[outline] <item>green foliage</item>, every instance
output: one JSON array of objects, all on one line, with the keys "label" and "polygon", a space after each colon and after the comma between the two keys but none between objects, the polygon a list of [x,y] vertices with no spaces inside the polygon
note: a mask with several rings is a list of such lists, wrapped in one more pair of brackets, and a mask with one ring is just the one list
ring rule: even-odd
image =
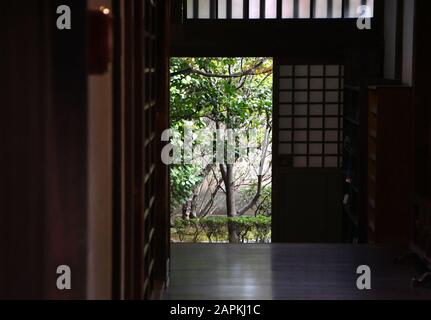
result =
[{"label": "green foliage", "polygon": [[199,169],[199,167],[192,165],[172,165],[170,173],[171,181],[171,204],[173,208],[177,208],[183,205],[193,194],[195,186],[201,183],[203,178]]},{"label": "green foliage", "polygon": [[195,219],[186,220],[184,219],[175,219],[173,225],[173,226],[180,241],[183,242],[187,238],[191,239],[192,242],[198,242],[199,237],[203,231],[199,223],[199,220]]},{"label": "green foliage", "polygon": [[256,217],[243,216],[242,217],[238,217],[230,218],[230,222],[234,225],[239,237],[241,242],[243,243],[249,240],[251,235],[252,235],[251,230],[255,227]]},{"label": "green foliage", "polygon": [[[185,219],[175,219],[173,225],[174,230],[173,231],[177,236],[179,241],[184,242],[188,241],[195,242],[208,240],[211,244],[214,240],[217,242],[227,242],[228,236],[227,227],[228,223],[233,223],[242,242],[248,242],[252,240],[258,243],[265,243],[270,241],[271,235],[271,217],[263,216],[252,217],[248,216],[237,217],[231,218],[219,216],[214,216],[201,219],[183,220]],[[206,239],[200,237],[205,235]]]},{"label": "green foliage", "polygon": [[220,239],[224,238],[226,235],[226,226],[227,218],[223,217],[207,217],[209,218],[201,219],[200,221],[200,225],[209,241],[211,243],[213,239],[214,236],[217,243]]},{"label": "green foliage", "polygon": [[271,232],[271,224],[272,222],[271,217],[260,215],[256,217],[255,224],[256,234],[255,232],[256,238],[256,242],[261,242],[265,243],[270,236]]},{"label": "green foliage", "polygon": [[[171,128],[180,133],[172,139],[172,143],[177,146],[183,142],[185,126],[199,129],[213,125],[217,122],[222,128],[247,130],[248,129],[257,129],[262,140],[267,127],[272,125],[272,58],[251,58],[171,58],[171,85],[170,89],[171,111]],[[202,165],[194,164],[192,165],[173,165],[171,169],[171,187],[172,211],[181,207],[192,197],[194,189],[205,179],[199,173],[203,171]],[[194,144],[203,144],[201,140],[195,139]],[[231,76],[241,74],[242,76]]]},{"label": "green foliage", "polygon": [[188,220],[181,219],[178,219],[174,220],[173,226],[180,241],[182,242],[184,241],[187,234],[188,222]]},{"label": "green foliage", "polygon": [[171,63],[171,70],[173,74],[190,69],[196,70],[208,74],[214,74],[227,76],[250,70],[254,73],[243,77],[209,77],[194,73],[180,73],[171,78],[171,117],[173,122],[192,120],[203,126],[202,120],[206,118],[223,123],[229,128],[234,128],[254,127],[262,125],[262,120],[272,113],[272,73],[267,71],[272,71],[272,60],[267,58],[172,58]]}]

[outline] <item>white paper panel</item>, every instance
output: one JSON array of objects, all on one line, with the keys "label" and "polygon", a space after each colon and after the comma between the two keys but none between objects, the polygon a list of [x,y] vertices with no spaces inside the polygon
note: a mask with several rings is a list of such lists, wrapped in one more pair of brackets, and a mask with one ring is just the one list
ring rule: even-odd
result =
[{"label": "white paper panel", "polygon": [[304,18],[310,18],[310,0],[300,0],[299,7],[299,18],[303,19]]},{"label": "white paper panel", "polygon": [[294,121],[294,128],[297,129],[307,129],[307,118],[295,118]]},{"label": "white paper panel", "polygon": [[308,79],[295,79],[295,90],[307,90],[308,88]]},{"label": "white paper panel", "polygon": [[279,128],[282,129],[291,129],[292,127],[292,119],[290,118],[280,118],[279,121]]},{"label": "white paper panel", "polygon": [[323,139],[323,131],[310,131],[309,136],[310,141],[316,141],[314,142],[322,141]]},{"label": "white paper panel", "polygon": [[277,17],[277,0],[266,0],[265,3],[265,18],[269,19],[273,19]]},{"label": "white paper panel", "polygon": [[200,0],[199,3],[199,9],[198,14],[200,19],[209,19],[210,17],[210,0]]},{"label": "white paper panel", "polygon": [[325,83],[326,89],[339,89],[339,79],[328,78],[327,80],[326,78],[326,85]]},{"label": "white paper panel", "polygon": [[249,18],[252,19],[259,19],[260,17],[260,0],[249,0]]},{"label": "white paper panel", "polygon": [[316,77],[323,76],[324,67],[321,65],[312,65],[310,68],[310,75],[314,77]]},{"label": "white paper panel", "polygon": [[327,104],[325,107],[325,114],[328,116],[337,116],[338,114],[338,110],[339,108],[337,104]]},{"label": "white paper panel", "polygon": [[294,97],[295,103],[304,103],[308,102],[308,96],[307,92],[303,91],[305,92],[295,92],[295,99]]},{"label": "white paper panel", "polygon": [[283,0],[282,5],[282,18],[285,19],[290,19],[294,17],[294,0]]},{"label": "white paper panel", "polygon": [[337,91],[335,92],[326,92],[326,102],[329,103],[337,103],[339,100],[339,92]]},{"label": "white paper panel", "polygon": [[218,0],[218,18],[221,19],[226,19],[227,17],[227,0]]},{"label": "white paper panel", "polygon": [[338,146],[335,142],[335,144],[325,144],[325,154],[338,154]]},{"label": "white paper panel", "polygon": [[360,0],[349,0],[350,5],[349,8],[348,12],[346,13],[346,17],[351,18],[356,18],[361,16],[365,18],[370,18],[374,16],[374,1],[372,0],[367,0],[366,3],[367,8],[362,8],[362,1]]},{"label": "white paper panel", "polygon": [[309,147],[309,153],[312,154],[317,155],[321,155],[323,151],[323,147],[322,144],[310,144]]},{"label": "white paper panel", "polygon": [[290,90],[294,87],[292,85],[293,83],[292,79],[280,79],[279,85],[281,90]]},{"label": "white paper panel", "polygon": [[332,142],[337,142],[338,140],[338,131],[336,130],[332,130],[334,131],[326,131],[325,134],[325,141]]},{"label": "white paper panel", "polygon": [[310,115],[313,116],[322,116],[323,114],[323,105],[310,105]]},{"label": "white paper panel", "polygon": [[332,18],[341,18],[342,16],[342,11],[343,9],[342,4],[342,0],[333,0],[333,9]]},{"label": "white paper panel", "polygon": [[280,92],[280,102],[285,102],[289,103],[292,102],[292,92],[288,91],[286,92]]},{"label": "white paper panel", "polygon": [[[299,0],[298,14],[298,18],[304,19],[313,18],[323,19],[328,18],[341,18],[343,9],[342,6],[342,0],[332,0],[332,11],[328,13],[328,0],[316,0],[312,18],[310,15],[311,0]],[[360,9],[362,0],[346,0],[350,4],[345,14],[345,18],[356,18],[363,14],[363,17],[370,18],[374,16],[374,0],[367,0],[366,4],[369,8],[365,11]],[[294,18],[294,0],[282,0],[282,10],[281,15],[283,19],[290,19]],[[277,18],[277,0],[265,0],[265,19],[273,19]],[[232,0],[232,19],[244,19],[243,13],[244,0]],[[199,19],[206,19],[210,18],[210,0],[199,0],[199,10],[197,13]],[[260,0],[249,0],[249,15],[250,19],[260,19]],[[218,0],[218,19],[227,19],[226,6],[227,0]],[[187,0],[187,18],[192,19],[194,14],[193,9],[193,0]]]},{"label": "white paper panel", "polygon": [[295,144],[294,147],[294,154],[298,155],[301,154],[307,154],[307,144],[303,143],[305,144]]},{"label": "white paper panel", "polygon": [[339,76],[340,69],[338,65],[327,65],[326,68],[326,76]]},{"label": "white paper panel", "polygon": [[188,19],[192,19],[193,17],[193,12],[194,14],[193,7],[193,0],[187,0],[187,17]]},{"label": "white paper panel", "polygon": [[322,129],[323,127],[323,123],[322,118],[310,118],[309,122],[310,124],[310,128],[315,129]]},{"label": "white paper panel", "polygon": [[288,155],[292,153],[292,149],[291,144],[279,144],[279,153],[283,155]]},{"label": "white paper panel", "polygon": [[370,17],[374,17],[374,0],[367,0],[367,5],[370,9],[370,15],[366,17],[372,18]]},{"label": "white paper panel", "polygon": [[295,106],[295,110],[294,108],[295,112],[295,116],[306,116],[307,114],[307,105],[305,104],[298,104],[296,105]]},{"label": "white paper panel", "polygon": [[[279,131],[279,141],[284,145],[293,146],[293,166],[297,167],[320,167],[335,168],[339,166],[340,151],[342,147],[340,143],[340,127],[342,123],[338,117],[342,116],[342,105],[338,104],[342,91],[340,76],[340,65],[299,65],[289,66],[285,65],[280,67],[280,73],[290,77],[280,79],[279,86],[289,91],[280,91],[280,99],[289,101],[280,104],[280,114],[289,116],[279,120],[280,128],[288,131]],[[285,146],[284,154],[292,151]],[[315,74],[313,78],[309,77],[309,68],[311,74]],[[323,159],[323,151],[327,157]]]},{"label": "white paper panel", "polygon": [[294,167],[299,168],[305,168],[307,165],[307,158],[305,157],[300,157],[296,156],[295,158],[294,156],[294,164],[293,162]]},{"label": "white paper panel", "polygon": [[293,74],[293,67],[289,65],[284,65],[280,66],[280,76],[285,77],[291,77]]},{"label": "white paper panel", "polygon": [[314,17],[317,18],[327,18],[328,14],[328,0],[315,0],[315,8]]},{"label": "white paper panel", "polygon": [[358,16],[356,12],[361,5],[361,0],[347,0],[348,2],[348,10],[345,14],[346,17],[349,18],[353,18]]},{"label": "white paper panel", "polygon": [[325,128],[330,129],[337,129],[338,127],[338,118],[326,118],[325,121]]},{"label": "white paper panel", "polygon": [[295,77],[302,76],[308,76],[308,66],[306,65],[298,65],[296,66],[295,67]]},{"label": "white paper panel", "polygon": [[279,108],[280,110],[280,114],[283,115],[291,115],[292,113],[292,105],[288,104],[280,104]]},{"label": "white paper panel", "polygon": [[315,90],[323,89],[323,79],[316,78],[312,78],[311,80],[310,78],[310,89]]},{"label": "white paper panel", "polygon": [[294,134],[294,141],[297,142],[306,142],[307,140],[307,131],[302,131],[302,130],[300,131],[295,131]]},{"label": "white paper panel", "polygon": [[319,103],[323,102],[323,92],[321,91],[318,91],[314,92],[310,92],[310,102],[315,103]]},{"label": "white paper panel", "polygon": [[232,0],[232,19],[242,19],[243,17],[243,0]]},{"label": "white paper panel", "polygon": [[292,132],[290,131],[280,131],[279,136],[280,143],[281,142],[291,142],[292,140]]}]

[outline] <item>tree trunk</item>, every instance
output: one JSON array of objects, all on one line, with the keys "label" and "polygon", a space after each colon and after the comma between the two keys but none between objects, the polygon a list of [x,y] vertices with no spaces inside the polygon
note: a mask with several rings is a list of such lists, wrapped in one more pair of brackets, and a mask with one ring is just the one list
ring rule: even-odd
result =
[{"label": "tree trunk", "polygon": [[188,209],[189,202],[187,201],[182,207],[182,218],[183,220],[187,220],[189,218]]},{"label": "tree trunk", "polygon": [[[225,183],[226,193],[226,197],[227,217],[237,217],[236,200],[236,193],[234,185],[234,164],[226,164],[226,175]],[[229,243],[239,243],[239,239],[238,232],[234,224],[235,223],[228,222]]]},{"label": "tree trunk", "polygon": [[195,189],[193,196],[190,203],[190,213],[189,218],[192,219],[197,219],[197,215],[196,211],[197,205],[198,195],[198,191],[199,190]]}]

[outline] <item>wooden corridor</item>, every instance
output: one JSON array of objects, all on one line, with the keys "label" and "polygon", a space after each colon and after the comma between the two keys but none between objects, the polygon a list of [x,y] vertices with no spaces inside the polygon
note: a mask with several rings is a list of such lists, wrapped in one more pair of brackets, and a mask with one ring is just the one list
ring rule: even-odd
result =
[{"label": "wooden corridor", "polygon": [[[280,244],[258,245],[220,245],[198,244],[172,244],[170,287],[165,294],[165,299],[180,300],[215,300],[226,299],[253,300],[257,299],[268,300],[272,299],[281,300],[323,299],[327,300],[346,299],[350,300],[385,299],[431,299],[431,290],[410,288],[410,281],[417,273],[412,266],[394,264],[393,260],[394,254],[386,250],[366,245],[357,246],[347,245],[290,245]],[[372,290],[364,292],[356,288],[356,268],[360,265],[369,265],[372,271]]]}]

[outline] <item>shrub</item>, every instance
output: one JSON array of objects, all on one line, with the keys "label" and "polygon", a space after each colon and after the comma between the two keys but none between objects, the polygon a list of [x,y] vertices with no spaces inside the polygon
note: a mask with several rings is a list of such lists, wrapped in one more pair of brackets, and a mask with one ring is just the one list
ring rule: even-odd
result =
[{"label": "shrub", "polygon": [[241,216],[243,217],[240,217],[230,218],[230,220],[234,225],[236,229],[241,242],[243,243],[249,240],[250,233],[251,233],[255,225],[255,217]]},{"label": "shrub", "polygon": [[188,220],[180,219],[175,219],[173,225],[173,226],[175,229],[179,239],[182,243],[185,239],[185,237],[187,234]]},{"label": "shrub", "polygon": [[179,218],[174,220],[173,225],[180,241],[182,242],[186,241],[199,242],[201,236],[204,234],[211,244],[215,239],[216,242],[227,241],[228,237],[227,226],[229,222],[234,224],[235,228],[242,243],[247,242],[253,239],[258,243],[265,243],[270,241],[271,233],[271,217],[263,216],[252,217],[248,216],[229,218],[221,216],[206,217],[208,218],[186,220]]},{"label": "shrub", "polygon": [[271,236],[271,229],[272,221],[271,217],[263,216],[261,215],[256,217],[255,223],[256,233],[255,232],[256,238],[256,242],[260,243],[264,243],[269,241]]},{"label": "shrub", "polygon": [[217,242],[225,236],[226,232],[227,219],[224,217],[210,217],[200,220],[200,224],[205,233],[207,237],[209,242],[212,243],[213,236],[215,237]]}]

